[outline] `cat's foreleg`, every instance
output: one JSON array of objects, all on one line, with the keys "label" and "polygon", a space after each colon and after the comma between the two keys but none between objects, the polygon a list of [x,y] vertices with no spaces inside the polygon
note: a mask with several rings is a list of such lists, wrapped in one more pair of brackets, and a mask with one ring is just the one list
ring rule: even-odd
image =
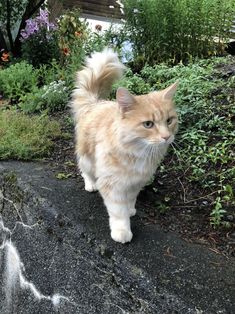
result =
[{"label": "cat's foreleg", "polygon": [[107,208],[109,216],[109,223],[111,231],[111,236],[114,241],[123,243],[130,242],[132,238],[132,234],[130,226],[130,219],[128,207],[127,203],[124,202],[118,203],[109,199],[105,199],[105,204]]},{"label": "cat's foreleg", "polygon": [[79,161],[79,167],[81,171],[81,174],[84,180],[85,186],[85,190],[91,192],[95,191],[97,190],[96,185],[96,180],[94,174],[93,164],[91,158],[90,158],[85,155],[84,156],[80,156]]},{"label": "cat's foreleg", "polygon": [[130,224],[130,217],[128,205],[128,202],[125,197],[116,192],[118,191],[109,191],[109,193],[102,193],[102,188],[100,191],[107,209],[109,216],[109,223],[111,232],[111,236],[114,241],[123,243],[130,242],[132,238],[132,234]]}]

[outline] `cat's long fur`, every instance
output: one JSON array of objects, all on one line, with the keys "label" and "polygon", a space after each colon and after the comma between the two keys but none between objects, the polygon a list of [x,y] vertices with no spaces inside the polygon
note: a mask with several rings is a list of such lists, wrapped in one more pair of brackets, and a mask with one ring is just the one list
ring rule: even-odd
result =
[{"label": "cat's long fur", "polygon": [[172,141],[177,130],[177,117],[172,99],[176,90],[177,82],[164,90],[139,96],[133,96],[126,89],[122,88],[117,89],[116,101],[102,100],[109,92],[113,82],[121,76],[125,67],[119,60],[117,54],[110,49],[106,49],[100,53],[94,53],[86,62],[86,67],[78,73],[77,87],[73,93],[72,108],[75,118],[76,152],[81,172],[85,182],[85,190],[90,191],[99,190],[108,211],[111,236],[115,241],[123,243],[131,241],[132,235],[130,224],[130,217],[136,213],[135,206],[136,198],[140,190],[150,179],[166,152],[167,148]]}]

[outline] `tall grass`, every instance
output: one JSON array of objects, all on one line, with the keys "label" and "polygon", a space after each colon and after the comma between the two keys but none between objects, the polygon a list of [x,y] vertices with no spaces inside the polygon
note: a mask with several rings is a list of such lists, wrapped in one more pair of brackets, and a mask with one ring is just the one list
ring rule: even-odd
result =
[{"label": "tall grass", "polygon": [[173,64],[182,61],[187,61],[196,57],[206,57],[214,55],[221,55],[224,51],[225,45],[230,35],[232,25],[235,15],[235,0],[141,0],[123,0],[126,19],[126,28],[134,47],[134,53],[137,60],[151,64],[158,62],[163,62],[171,60]]}]

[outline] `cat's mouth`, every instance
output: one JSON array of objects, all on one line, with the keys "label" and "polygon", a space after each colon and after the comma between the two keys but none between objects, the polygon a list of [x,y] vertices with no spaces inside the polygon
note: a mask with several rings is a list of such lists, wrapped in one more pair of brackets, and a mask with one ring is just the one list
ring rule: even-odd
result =
[{"label": "cat's mouth", "polygon": [[160,146],[165,145],[170,145],[174,140],[174,135],[172,135],[167,139],[165,139],[161,138],[163,139],[149,140],[147,141],[149,145],[155,145],[157,146],[160,145],[158,146],[162,145]]}]

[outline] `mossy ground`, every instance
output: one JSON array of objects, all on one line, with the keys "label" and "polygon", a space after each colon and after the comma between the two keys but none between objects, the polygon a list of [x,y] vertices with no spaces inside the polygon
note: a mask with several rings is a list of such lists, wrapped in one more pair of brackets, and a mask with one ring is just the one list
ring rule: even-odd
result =
[{"label": "mossy ground", "polygon": [[3,160],[9,159],[28,160],[35,158],[40,158],[48,156],[53,147],[53,140],[61,135],[60,124],[56,121],[51,119],[47,116],[43,115],[39,116],[31,116],[12,110],[0,110],[0,159]]}]

